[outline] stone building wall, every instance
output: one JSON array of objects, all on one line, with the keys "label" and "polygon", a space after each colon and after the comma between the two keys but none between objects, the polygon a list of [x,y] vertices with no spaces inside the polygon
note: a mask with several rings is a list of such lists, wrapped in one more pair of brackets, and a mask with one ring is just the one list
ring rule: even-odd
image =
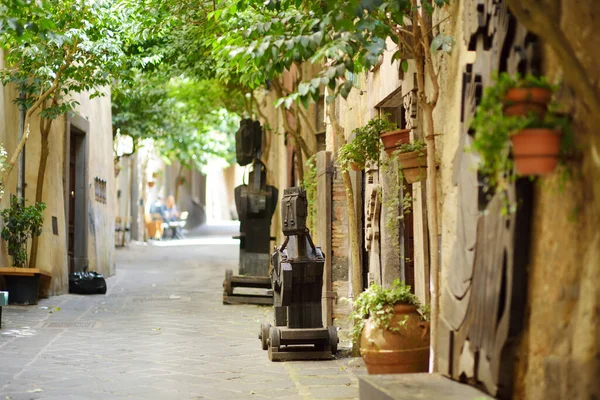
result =
[{"label": "stone building wall", "polygon": [[[600,55],[597,50],[600,45],[600,38],[593,29],[600,21],[600,8],[595,0],[574,2],[564,0],[541,2],[549,14],[556,7],[561,19],[555,21],[561,28],[549,26],[549,32],[544,30],[542,38],[547,45],[544,52],[544,71],[553,81],[565,85],[558,95],[563,110],[574,117],[572,128],[579,155],[567,163],[571,175],[564,175],[565,169],[540,180],[535,189],[535,212],[533,216],[532,251],[529,275],[526,328],[520,343],[515,394],[520,399],[587,399],[600,397],[600,384],[597,377],[600,370],[600,331],[600,289],[600,193],[600,130],[593,115],[599,111],[584,103],[583,96],[569,88],[573,76],[565,68],[565,58],[557,54],[551,47],[552,39],[549,35],[564,34],[568,45],[586,72],[575,79],[588,80],[600,99],[600,83],[599,76]],[[529,29],[540,29],[534,26]]]},{"label": "stone building wall", "polygon": [[[114,232],[117,203],[113,161],[110,90],[105,88],[106,96],[90,100],[88,94],[84,93],[72,96],[80,103],[75,112],[90,122],[87,137],[88,203],[88,244],[87,255],[89,269],[97,271],[108,276],[114,274]],[[43,199],[47,206],[44,212],[44,224],[39,241],[38,260],[37,268],[53,273],[50,294],[66,293],[68,289],[68,265],[65,202],[66,189],[64,184],[68,166],[65,161],[67,139],[67,117],[62,115],[53,122],[49,140],[50,152],[46,170]],[[13,100],[17,94],[15,88],[10,85],[0,88],[0,140],[10,156],[17,145],[18,137],[19,111]],[[26,205],[32,204],[35,196],[40,149],[39,119],[36,114],[31,121],[31,132],[26,147]],[[15,168],[5,184],[5,193],[0,208],[8,208],[11,195],[16,193],[17,174]],[[96,201],[95,184],[96,180],[106,181],[105,202]],[[6,242],[0,243],[0,266],[10,266],[12,262],[7,253]],[[58,231],[53,233],[52,218],[56,218]],[[4,62],[0,51],[0,66]]]}]

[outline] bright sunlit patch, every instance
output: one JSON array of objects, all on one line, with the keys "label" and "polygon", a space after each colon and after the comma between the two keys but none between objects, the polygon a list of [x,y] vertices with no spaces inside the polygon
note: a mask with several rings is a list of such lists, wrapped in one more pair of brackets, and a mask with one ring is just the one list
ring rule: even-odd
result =
[{"label": "bright sunlit patch", "polygon": [[152,241],[151,244],[158,247],[192,246],[205,245],[239,245],[239,239],[233,239],[230,237],[204,237],[202,238],[194,238],[186,239],[170,240]]}]

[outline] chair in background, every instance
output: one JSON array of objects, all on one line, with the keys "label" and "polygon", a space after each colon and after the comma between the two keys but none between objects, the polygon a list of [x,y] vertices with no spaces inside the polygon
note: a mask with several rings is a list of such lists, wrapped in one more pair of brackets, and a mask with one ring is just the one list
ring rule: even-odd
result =
[{"label": "chair in background", "polygon": [[180,215],[179,219],[175,221],[171,221],[164,224],[166,229],[167,227],[171,230],[171,238],[176,239],[181,239],[185,238],[183,230],[186,224],[189,213],[188,211],[183,211]]}]

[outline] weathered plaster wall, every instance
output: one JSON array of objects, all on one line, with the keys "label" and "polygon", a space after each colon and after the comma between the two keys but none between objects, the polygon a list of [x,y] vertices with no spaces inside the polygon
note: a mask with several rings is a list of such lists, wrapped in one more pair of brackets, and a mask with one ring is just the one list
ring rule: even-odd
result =
[{"label": "weathered plaster wall", "polygon": [[[89,201],[88,206],[89,229],[88,250],[89,269],[109,276],[115,274],[115,263],[114,259],[115,247],[115,221],[117,205],[117,199],[114,170],[111,104],[109,88],[104,88],[106,95],[90,100],[86,92],[75,97],[80,102],[77,112],[90,121],[88,137],[88,181],[89,185],[88,192]],[[96,177],[106,181],[106,203],[95,200],[94,181]]]},{"label": "weathered plaster wall", "polygon": [[[574,116],[573,131],[580,155],[569,163],[572,175],[565,178],[560,171],[540,180],[535,191],[535,207],[527,306],[528,318],[519,353],[515,394],[521,399],[587,399],[600,397],[600,384],[598,380],[600,340],[600,291],[598,287],[600,280],[600,160],[600,128],[591,121],[590,114],[599,110],[588,110],[581,97],[567,89],[559,92],[559,98],[565,109]],[[575,2],[563,0],[560,16],[563,32],[587,72],[585,77],[595,84],[596,93],[600,93],[599,71],[600,55],[597,50],[600,45],[600,38],[593,29],[600,21],[600,8],[595,0]],[[545,74],[559,82],[563,81],[562,60],[546,47],[544,60]]]}]

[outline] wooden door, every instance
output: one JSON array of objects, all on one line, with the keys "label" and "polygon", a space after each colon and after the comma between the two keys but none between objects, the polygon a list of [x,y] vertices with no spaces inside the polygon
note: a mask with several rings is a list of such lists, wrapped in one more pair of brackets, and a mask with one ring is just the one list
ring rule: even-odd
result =
[{"label": "wooden door", "polygon": [[69,201],[68,214],[68,249],[69,273],[74,273],[75,242],[75,203],[76,181],[76,163],[77,157],[76,134],[72,129],[70,133],[69,160],[69,188],[68,197]]}]

